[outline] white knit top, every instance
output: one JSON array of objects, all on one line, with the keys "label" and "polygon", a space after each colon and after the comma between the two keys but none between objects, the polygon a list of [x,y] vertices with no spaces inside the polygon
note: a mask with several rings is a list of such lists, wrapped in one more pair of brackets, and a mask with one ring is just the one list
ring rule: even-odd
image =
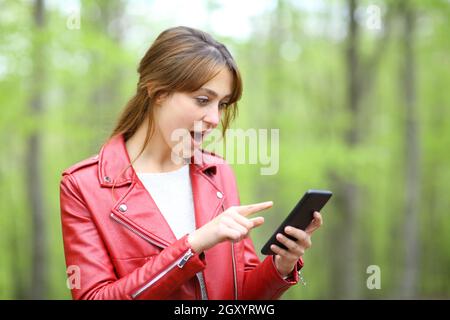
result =
[{"label": "white knit top", "polygon": [[195,216],[191,182],[189,174],[189,165],[186,165],[174,171],[158,173],[137,173],[139,178],[152,197],[160,211],[169,225],[176,237],[178,239],[195,230]]}]

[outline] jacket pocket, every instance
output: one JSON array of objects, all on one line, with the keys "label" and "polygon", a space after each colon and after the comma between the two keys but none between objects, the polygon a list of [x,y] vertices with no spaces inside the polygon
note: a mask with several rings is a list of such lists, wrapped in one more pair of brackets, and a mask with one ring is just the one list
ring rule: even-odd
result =
[{"label": "jacket pocket", "polygon": [[115,246],[111,256],[118,260],[137,259],[149,257],[159,254],[164,249],[163,245],[154,241],[140,231],[127,221],[112,213],[110,216],[112,222],[112,226],[109,230],[110,234],[112,231],[114,235],[114,242],[119,243],[121,246]]},{"label": "jacket pocket", "polygon": [[117,274],[119,277],[123,277],[129,274],[135,270],[136,269],[143,266],[145,263],[151,259],[151,255],[146,257],[126,258],[112,258],[113,263]]}]

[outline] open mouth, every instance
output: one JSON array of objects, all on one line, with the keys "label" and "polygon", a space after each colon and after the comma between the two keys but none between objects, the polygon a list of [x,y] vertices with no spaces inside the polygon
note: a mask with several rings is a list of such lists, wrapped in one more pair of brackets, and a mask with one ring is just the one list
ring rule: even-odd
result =
[{"label": "open mouth", "polygon": [[194,138],[200,138],[204,139],[203,138],[208,132],[208,130],[200,131],[196,131],[192,130],[191,132],[190,130],[191,137]]},{"label": "open mouth", "polygon": [[195,145],[198,145],[202,142],[205,135],[206,131],[190,131],[190,134],[193,141]]}]

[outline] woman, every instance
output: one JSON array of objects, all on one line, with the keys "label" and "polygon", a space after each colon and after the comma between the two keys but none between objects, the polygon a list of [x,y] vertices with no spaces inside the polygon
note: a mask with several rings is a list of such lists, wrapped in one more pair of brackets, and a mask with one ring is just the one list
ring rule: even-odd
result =
[{"label": "woman", "polygon": [[[320,213],[316,212],[314,220],[305,232],[294,228],[285,231],[297,241],[279,235],[279,239],[289,250],[273,246],[274,256],[268,256],[260,263],[248,234],[250,230],[264,223],[264,217],[248,217],[252,214],[272,206],[272,201],[240,207],[235,179],[230,167],[220,158],[199,148],[202,139],[221,122],[224,132],[234,117],[242,89],[241,79],[237,66],[227,49],[204,32],[186,27],[175,27],[162,32],[148,50],[140,63],[138,70],[140,76],[136,93],[124,110],[111,136],[97,155],[76,164],[64,171],[61,183],[61,210],[64,245],[67,267],[74,271],[69,280],[76,279],[71,287],[73,299],[276,299],[298,281],[298,272],[303,264],[301,257],[311,245],[310,235],[322,224]],[[176,130],[184,130],[183,143],[172,137]]]}]

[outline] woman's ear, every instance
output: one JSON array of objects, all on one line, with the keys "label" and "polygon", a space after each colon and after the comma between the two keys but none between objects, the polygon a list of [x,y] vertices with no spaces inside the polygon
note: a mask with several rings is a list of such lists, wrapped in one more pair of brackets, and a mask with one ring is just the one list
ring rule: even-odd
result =
[{"label": "woman's ear", "polygon": [[168,93],[164,92],[162,92],[154,93],[154,92],[150,86],[147,86],[147,92],[150,98],[151,97],[152,97],[155,105],[158,106],[162,104],[164,100],[168,97]]},{"label": "woman's ear", "polygon": [[157,105],[161,105],[168,96],[168,93],[162,92],[163,93],[158,93],[156,97],[155,98],[155,104]]},{"label": "woman's ear", "polygon": [[162,92],[155,93],[154,87],[149,83],[145,86],[147,91],[148,97],[153,100],[155,105],[160,105],[166,97],[167,95],[166,93],[162,93]]},{"label": "woman's ear", "polygon": [[153,97],[154,91],[153,93],[153,88],[149,82],[145,87],[147,91],[147,94],[150,99]]}]

